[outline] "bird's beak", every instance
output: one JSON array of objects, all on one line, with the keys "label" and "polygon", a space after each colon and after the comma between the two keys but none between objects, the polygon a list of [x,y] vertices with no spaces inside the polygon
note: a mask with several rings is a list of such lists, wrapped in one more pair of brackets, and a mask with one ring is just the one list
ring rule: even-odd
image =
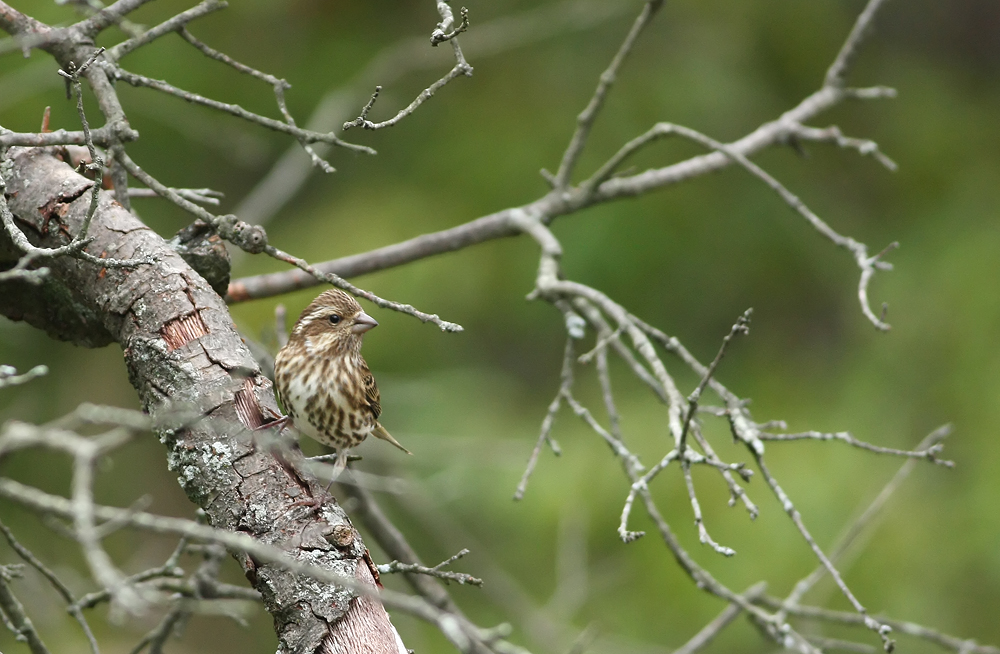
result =
[{"label": "bird's beak", "polygon": [[352,327],[352,332],[356,334],[362,334],[379,325],[378,322],[366,313],[363,311],[355,317],[353,326]]}]

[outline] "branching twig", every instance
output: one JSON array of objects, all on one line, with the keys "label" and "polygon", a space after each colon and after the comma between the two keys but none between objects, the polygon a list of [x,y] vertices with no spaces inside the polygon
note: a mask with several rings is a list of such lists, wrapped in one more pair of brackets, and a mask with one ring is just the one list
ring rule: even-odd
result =
[{"label": "branching twig", "polygon": [[[6,147],[0,147],[0,218],[14,246],[24,253],[13,269],[0,273],[0,280],[19,278],[36,284],[49,272],[45,268],[28,270],[37,260],[68,256],[74,257],[105,268],[129,268],[156,263],[152,257],[140,257],[128,259],[100,258],[89,253],[84,249],[94,240],[87,236],[90,225],[98,209],[100,197],[100,185],[96,183],[91,184],[91,202],[79,231],[66,245],[55,248],[39,248],[30,243],[22,231],[18,228],[3,196],[6,192],[6,168],[9,164],[6,158]],[[90,163],[85,164],[85,168],[100,175],[103,171],[104,161],[97,153],[83,105],[81,75],[103,54],[104,48],[96,50],[81,66],[68,65],[69,71],[59,70],[59,74],[67,80],[76,99],[77,109],[83,128],[83,137],[90,154]]]},{"label": "branching twig", "polygon": [[[393,524],[369,490],[359,485],[341,485],[345,492],[349,497],[358,503],[357,515],[385,553],[403,563],[420,564],[420,559],[401,531]],[[433,605],[462,617],[462,612],[442,585],[433,578],[423,575],[404,573],[404,577],[413,589]]]},{"label": "branching twig", "polygon": [[[629,9],[627,3],[609,3],[598,0],[561,0],[478,23],[474,31],[463,36],[463,43],[479,57],[493,56],[568,32],[586,29],[611,19]],[[347,84],[330,89],[318,103],[307,124],[314,131],[328,131],[340,126],[373,87],[380,85],[384,87],[417,71],[436,69],[440,64],[436,52],[426,47],[426,39],[413,37],[381,49]],[[289,147],[268,173],[241,201],[234,212],[253,224],[265,224],[302,189],[314,167],[303,161],[296,148]],[[313,147],[322,156],[329,146],[320,143]]]},{"label": "branching twig", "polygon": [[767,483],[774,493],[783,508],[823,566],[831,576],[843,595],[862,618],[865,626],[879,635],[882,640],[885,651],[892,652],[895,644],[893,640],[889,638],[892,628],[871,617],[863,606],[846,584],[837,569],[816,542],[806,527],[799,512],[785,492],[771,474],[761,455],[750,448],[751,453],[755,456],[757,465]]},{"label": "branching twig", "polygon": [[436,46],[444,42],[454,39],[458,34],[466,31],[469,26],[469,19],[467,7],[461,7],[460,12],[462,18],[461,23],[450,32],[446,31],[453,25],[454,21],[450,8],[445,0],[438,0],[437,4],[439,11],[442,15],[443,20],[432,33],[430,40],[432,46]]},{"label": "branching twig", "polygon": [[[837,562],[875,518],[888,500],[917,464],[917,459],[909,458],[871,503],[844,531],[830,549],[829,559],[833,562]],[[799,581],[783,603],[788,607],[797,606],[804,596],[828,571],[821,564],[811,573]],[[929,449],[937,445],[951,433],[951,425],[944,425],[927,435],[917,447],[917,451]]]},{"label": "branching twig", "polygon": [[42,574],[62,597],[68,605],[67,610],[80,625],[83,630],[93,654],[99,654],[99,648],[95,637],[80,608],[77,604],[72,592],[58,577],[55,573],[46,566],[29,550],[16,539],[10,529],[0,521],[0,531],[11,547],[24,561]]},{"label": "branching twig", "polygon": [[396,559],[388,564],[382,564],[378,566],[379,574],[388,574],[400,572],[423,574],[441,579],[446,583],[450,580],[455,581],[462,585],[468,584],[478,586],[483,586],[483,580],[467,574],[441,570],[445,567],[469,553],[469,549],[463,549],[448,559],[431,568],[416,564],[399,563]]},{"label": "branching twig", "polygon": [[891,270],[893,266],[881,260],[884,254],[898,245],[894,243],[875,256],[869,256],[866,245],[850,237],[842,236],[809,209],[807,205],[776,179],[737,150],[689,128],[668,123],[659,123],[648,131],[625,145],[587,181],[582,186],[592,192],[598,188],[624,160],[653,141],[675,134],[681,136],[724,154],[770,187],[791,207],[808,221],[814,229],[838,246],[851,251],[862,274],[858,289],[858,295],[863,313],[876,328],[882,331],[888,331],[890,326],[874,314],[870,306],[867,291],[869,283],[876,270]]},{"label": "branching twig", "polygon": [[634,46],[640,34],[663,4],[663,0],[651,0],[646,3],[607,69],[602,74],[598,85],[588,105],[577,117],[577,128],[563,156],[558,170],[552,180],[553,188],[562,189],[569,184],[574,168],[585,145],[591,129],[612,85],[616,82],[617,73]]},{"label": "branching twig", "polygon": [[752,314],[752,308],[748,308],[737,320],[733,325],[729,333],[725,336],[718,352],[706,371],[697,387],[688,398],[688,409],[684,419],[683,425],[678,447],[679,453],[683,457],[686,446],[686,436],[697,409],[700,397],[722,359],[731,340],[738,334],[748,334],[750,318]]},{"label": "branching twig", "polygon": [[372,302],[380,307],[397,311],[437,325],[442,331],[451,332],[463,331],[461,325],[442,320],[438,315],[421,312],[411,305],[389,301],[350,283],[335,274],[322,272],[305,261],[268,244],[266,234],[262,227],[249,225],[232,215],[218,216],[182,197],[174,190],[166,186],[144,171],[121,149],[114,153],[129,173],[162,196],[213,226],[219,235],[250,253],[265,253],[274,258],[295,266],[319,279]]},{"label": "branching twig", "polygon": [[15,578],[21,575],[21,566],[6,566],[0,565],[0,614],[6,627],[14,633],[17,640],[25,642],[33,654],[50,654],[33,623],[27,615],[23,606],[13,593],[10,587],[10,583]]},{"label": "branching twig", "polygon": [[[183,519],[158,516],[142,512],[129,512],[125,510],[94,505],[93,515],[108,520],[119,519],[133,527],[157,533],[180,535],[207,542],[218,543],[236,551],[244,551],[262,562],[274,564],[297,574],[305,575],[320,582],[347,587],[359,594],[377,597],[385,606],[403,611],[436,625],[449,640],[462,652],[471,652],[473,638],[478,638],[478,629],[450,613],[433,606],[421,598],[375,587],[352,578],[342,576],[322,567],[293,559],[281,550],[258,541],[245,534],[220,530]],[[74,516],[74,503],[60,497],[51,495],[9,479],[0,478],[0,495],[29,507],[38,512],[69,518]]]},{"label": "branching twig", "polygon": [[861,156],[871,156],[887,169],[894,172],[898,168],[897,164],[880,150],[878,144],[874,141],[866,139],[858,139],[845,136],[837,126],[832,126],[825,128],[817,128],[799,125],[793,131],[789,138],[829,143],[832,143],[842,148],[848,148],[856,150]]},{"label": "branching twig", "polygon": [[106,54],[108,60],[115,63],[126,55],[162,36],[179,30],[192,21],[227,6],[226,0],[205,0],[194,7],[178,14],[173,17],[135,37],[109,48]]},{"label": "branching twig", "polygon": [[[1000,654],[1000,648],[987,645],[981,645],[972,640],[962,639],[910,622],[880,617],[877,619],[896,632],[923,639],[961,654]],[[839,611],[816,607],[798,605],[794,607],[785,607],[789,614],[804,618],[839,624],[867,626],[869,617],[846,611]],[[763,595],[754,601],[759,605],[777,609],[782,607],[782,600]]]},{"label": "branching twig", "polygon": [[456,38],[458,34],[468,29],[468,9],[461,7],[462,23],[449,33],[448,31],[454,23],[454,18],[450,7],[445,0],[436,0],[437,8],[443,19],[431,35],[431,44],[436,47],[441,42],[450,42],[453,48],[456,61],[455,65],[448,73],[425,89],[406,107],[386,121],[376,123],[368,120],[367,115],[374,105],[382,86],[377,86],[370,99],[363,108],[360,115],[356,118],[343,124],[343,130],[346,131],[353,127],[362,127],[367,130],[376,130],[393,126],[414,112],[422,104],[452,80],[460,76],[472,77],[473,67],[467,63]]},{"label": "branching twig", "polygon": [[229,114],[260,126],[292,136],[304,143],[322,142],[356,152],[367,154],[376,154],[372,148],[343,141],[333,133],[321,133],[296,127],[274,119],[251,112],[236,104],[221,102],[177,88],[166,82],[129,72],[117,66],[106,64],[106,69],[109,75],[116,79],[121,80],[133,86],[150,88],[195,104],[205,106]]},{"label": "branching twig", "polygon": [[[214,49],[197,39],[182,26],[178,31],[182,38],[207,56],[215,60],[226,64],[238,71],[263,81],[271,86],[274,93],[279,110],[290,128],[298,129],[296,122],[287,107],[284,95],[284,91],[292,87],[287,81],[245,65]],[[319,156],[309,143],[304,138],[298,137],[299,142],[310,158],[314,165],[327,173],[332,173],[336,170],[327,162]]]}]

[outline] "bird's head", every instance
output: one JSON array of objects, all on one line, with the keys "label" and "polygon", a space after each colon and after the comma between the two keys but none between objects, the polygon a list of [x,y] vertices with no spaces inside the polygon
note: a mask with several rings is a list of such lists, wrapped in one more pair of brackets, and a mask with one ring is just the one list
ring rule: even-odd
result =
[{"label": "bird's head", "polygon": [[363,334],[379,324],[367,314],[353,297],[338,289],[331,289],[321,294],[305,309],[293,328],[289,339],[309,339],[314,346],[322,349],[333,348],[339,350],[346,348],[360,349]]}]

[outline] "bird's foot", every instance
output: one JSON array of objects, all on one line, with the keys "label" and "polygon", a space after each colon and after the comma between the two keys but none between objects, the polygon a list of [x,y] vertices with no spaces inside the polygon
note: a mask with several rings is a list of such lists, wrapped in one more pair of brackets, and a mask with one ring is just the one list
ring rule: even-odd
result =
[{"label": "bird's foot", "polygon": [[260,426],[254,429],[254,431],[259,431],[277,428],[279,432],[288,427],[291,421],[291,417],[287,415],[283,416],[279,416],[275,419]]}]

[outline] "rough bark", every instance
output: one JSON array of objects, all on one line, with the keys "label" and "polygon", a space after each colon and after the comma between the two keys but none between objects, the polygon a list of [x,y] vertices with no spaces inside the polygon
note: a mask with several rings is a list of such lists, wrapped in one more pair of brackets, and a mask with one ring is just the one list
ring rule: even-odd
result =
[{"label": "rough bark", "polygon": [[[175,410],[202,415],[201,421],[160,432],[170,468],[191,500],[205,511],[213,527],[248,533],[304,562],[320,565],[342,575],[373,583],[371,560],[361,539],[340,507],[329,495],[317,510],[301,502],[326,495],[313,478],[293,472],[299,451],[286,453],[280,463],[252,429],[277,410],[269,380],[263,375],[238,334],[222,298],[164,240],[102,191],[99,208],[88,234],[96,239],[87,249],[92,255],[123,258],[152,254],[159,262],[130,270],[103,268],[68,256],[45,262],[51,272],[42,294],[21,280],[0,284],[0,311],[10,319],[23,319],[53,335],[89,346],[120,342],[131,380],[148,412]],[[405,652],[381,604],[347,589],[318,583],[234,552],[274,619],[281,652]],[[9,206],[23,232],[39,247],[58,247],[79,230],[90,202],[91,181],[77,174],[49,150],[24,148],[9,151],[15,166],[8,182]],[[0,251],[9,259],[9,243],[0,243]]]}]

